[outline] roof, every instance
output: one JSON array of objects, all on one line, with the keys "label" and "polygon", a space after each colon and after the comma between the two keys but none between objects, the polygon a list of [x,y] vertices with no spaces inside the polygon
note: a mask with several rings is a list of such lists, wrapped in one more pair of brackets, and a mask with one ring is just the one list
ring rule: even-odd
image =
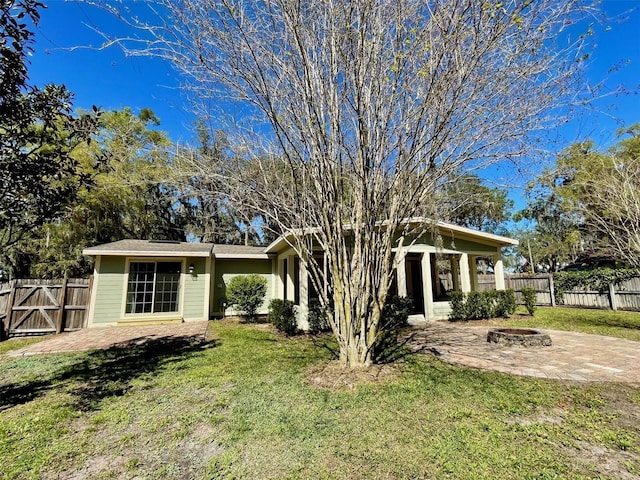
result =
[{"label": "roof", "polygon": [[135,256],[171,256],[182,257],[186,256],[199,257],[206,257],[210,256],[214,245],[209,243],[197,243],[147,240],[140,240],[127,239],[87,248],[83,250],[82,254],[94,256],[100,255]]},{"label": "roof", "polygon": [[[465,227],[460,226],[453,224],[439,221],[434,224],[440,231],[454,233],[461,238],[464,238],[482,243],[498,246],[515,246],[519,244],[519,241],[508,237],[484,232]],[[287,235],[279,237],[265,249],[266,253],[275,253],[291,245],[293,232]],[[422,217],[417,217],[403,220],[402,224],[426,223],[433,224],[435,221]],[[304,233],[311,234],[318,231],[318,228],[305,229]],[[388,222],[380,222],[382,228]],[[345,225],[345,230],[349,230],[349,225]],[[302,231],[297,231],[294,233],[302,233]]]},{"label": "roof", "polygon": [[456,233],[464,237],[469,237],[472,239],[485,240],[483,241],[501,246],[515,246],[519,245],[519,241],[512,238],[490,233],[485,232],[444,222],[437,222],[438,229]]},{"label": "roof", "polygon": [[[268,259],[273,254],[291,245],[293,232],[285,236],[281,236],[268,246],[253,246],[166,241],[160,240],[123,240],[84,249],[82,254],[93,256],[102,255],[106,256],[173,257],[206,257],[213,256],[220,259]],[[495,246],[512,246],[520,244],[517,240],[444,222],[436,222],[436,226],[440,231],[454,233],[457,237]],[[404,220],[403,224],[420,223],[428,223],[433,224],[434,221],[421,217]],[[305,234],[310,234],[318,231],[317,227],[303,230]],[[381,222],[379,226],[384,227],[385,222]],[[346,225],[345,230],[350,229]]]},{"label": "roof", "polygon": [[129,256],[188,257],[208,257],[213,254],[217,258],[269,258],[263,247],[215,244],[156,240],[139,240],[127,239],[83,249],[83,254],[91,256]]},{"label": "roof", "polygon": [[265,247],[263,246],[225,245],[227,244],[214,244],[213,253],[216,258],[235,258],[240,259],[244,258],[249,259],[257,259],[261,258],[265,259],[269,257],[265,251]]}]

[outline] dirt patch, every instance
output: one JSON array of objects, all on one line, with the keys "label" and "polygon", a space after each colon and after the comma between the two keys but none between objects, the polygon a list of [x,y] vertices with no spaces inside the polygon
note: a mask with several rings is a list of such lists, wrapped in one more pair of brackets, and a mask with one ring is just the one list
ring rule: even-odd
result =
[{"label": "dirt patch", "polygon": [[556,408],[549,411],[538,412],[532,415],[526,416],[514,416],[507,420],[507,423],[525,426],[536,424],[550,424],[555,425],[563,423],[565,420],[565,411],[560,408]]},{"label": "dirt patch", "polygon": [[634,452],[611,449],[600,445],[596,445],[586,442],[578,441],[575,448],[570,449],[570,454],[575,462],[585,467],[585,473],[597,473],[604,476],[621,480],[638,480],[640,471],[640,455]]},{"label": "dirt patch", "polygon": [[365,369],[358,369],[350,370],[346,369],[337,361],[330,361],[330,362],[313,365],[306,372],[306,383],[312,387],[339,391],[352,390],[361,385],[366,384],[370,384],[383,383],[397,378],[402,372],[399,366],[391,364],[374,365]]},{"label": "dirt patch", "polygon": [[[113,478],[124,478],[122,475],[114,477],[113,474],[118,475],[118,472],[126,471],[126,458],[121,456],[99,455],[89,459],[82,468],[74,472],[69,473],[65,478],[69,480],[82,480],[94,478],[100,476],[110,476]],[[59,478],[57,472],[56,476],[46,477],[49,478]]]},{"label": "dirt patch", "polygon": [[574,459],[575,464],[584,469],[584,473],[593,475],[594,472],[607,478],[614,478],[622,480],[640,479],[640,446],[637,442],[640,437],[640,391],[637,386],[616,384],[614,388],[608,388],[605,383],[596,392],[605,406],[607,414],[608,428],[618,436],[608,440],[620,444],[618,448],[577,439],[573,447],[565,447],[569,452],[569,456]]},{"label": "dirt patch", "polygon": [[[159,434],[152,440],[142,441],[136,434],[140,426],[131,426],[125,430],[97,429],[91,433],[96,453],[90,457],[64,470],[58,470],[54,467],[43,475],[44,480],[64,478],[71,480],[89,480],[109,478],[115,479],[146,478],[162,478],[180,480],[184,478],[204,478],[209,461],[224,454],[225,450],[216,440],[218,431],[210,424],[202,422],[191,426],[188,433],[179,440],[170,441],[170,436]],[[73,431],[79,433],[88,428],[96,428],[85,421],[78,421],[73,424]],[[177,432],[174,425],[167,425],[165,430]],[[97,449],[104,450],[98,453]]]},{"label": "dirt patch", "polygon": [[628,385],[617,385],[616,388],[604,388],[601,393],[603,398],[618,415],[611,421],[614,425],[620,428],[634,430],[640,438],[640,388]]},{"label": "dirt patch", "polygon": [[174,463],[180,465],[180,471],[186,473],[198,473],[198,466],[204,466],[213,457],[218,457],[224,453],[225,449],[215,442],[215,429],[209,425],[202,423],[195,426],[194,427],[188,437],[173,447],[171,454],[168,458]]}]

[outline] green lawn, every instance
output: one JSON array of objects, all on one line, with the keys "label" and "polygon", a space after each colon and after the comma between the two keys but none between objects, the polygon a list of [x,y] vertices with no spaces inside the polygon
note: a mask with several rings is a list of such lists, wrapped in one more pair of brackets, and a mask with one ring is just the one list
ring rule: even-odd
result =
[{"label": "green lawn", "polygon": [[592,334],[596,334],[617,337],[636,341],[640,341],[640,313],[636,312],[613,311],[609,310],[564,308],[538,307],[532,317],[528,315],[523,307],[519,307],[516,313],[521,313],[503,323],[510,326],[534,327],[561,330],[575,331]]},{"label": "green lawn", "polygon": [[9,351],[18,349],[24,347],[28,345],[42,341],[50,337],[46,336],[36,336],[32,337],[20,337],[12,338],[6,341],[0,342],[0,355],[1,355]]},{"label": "green lawn", "polygon": [[308,385],[330,359],[330,352],[319,341],[304,337],[289,339],[278,337],[264,327],[215,322],[210,326],[216,340],[204,346],[177,341],[171,344],[159,342],[102,352],[0,359],[0,478],[68,478],[207,479],[211,478],[368,479],[412,478],[451,479],[622,479],[640,476],[640,387],[551,382],[454,367],[429,356],[410,356],[394,367],[397,373],[378,383],[362,383],[351,389],[321,389]]}]

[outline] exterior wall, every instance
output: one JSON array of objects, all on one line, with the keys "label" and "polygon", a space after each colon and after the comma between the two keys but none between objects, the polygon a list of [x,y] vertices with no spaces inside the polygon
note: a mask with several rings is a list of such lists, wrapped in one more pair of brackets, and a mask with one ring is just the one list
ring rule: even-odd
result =
[{"label": "exterior wall", "polygon": [[[209,279],[206,273],[206,258],[186,258],[187,271],[181,275],[185,278],[182,284],[183,292],[181,295],[183,320],[187,321],[192,320],[208,320],[208,309],[205,304],[205,300],[208,296],[206,292],[207,287],[207,283]],[[188,266],[193,263],[194,269],[193,275],[188,272]],[[205,314],[205,307],[207,311]]]},{"label": "exterior wall", "polygon": [[91,300],[96,303],[93,308],[93,313],[89,320],[89,326],[94,326],[114,324],[120,320],[123,300],[123,284],[126,280],[124,275],[125,267],[125,257],[101,256],[99,264],[99,269],[94,280],[94,285],[92,294],[96,298]]},{"label": "exterior wall", "polygon": [[[120,322],[125,322],[130,324],[168,320],[187,321],[194,320],[208,320],[208,306],[206,300],[208,298],[209,276],[206,270],[206,258],[168,258],[162,259],[182,262],[182,268],[181,281],[179,289],[179,311],[171,314],[124,315],[124,305],[127,288],[127,266],[130,259],[126,257],[116,256],[101,256],[94,281],[92,304],[90,311],[89,326],[97,326],[114,325]],[[158,258],[143,258],[137,257],[131,261],[158,261]],[[188,267],[191,263],[195,266],[193,275],[188,272]]]},{"label": "exterior wall", "polygon": [[[179,312],[168,314],[124,315],[124,305],[127,288],[128,264],[132,261],[145,261],[147,257],[140,258],[112,255],[103,255],[97,257],[93,292],[89,312],[89,326],[107,325],[121,322],[130,323],[201,320],[233,313],[233,309],[220,307],[226,295],[226,286],[232,278],[238,275],[259,274],[267,278],[267,290],[264,302],[258,313],[265,314],[272,298],[298,299],[299,325],[306,329],[308,275],[303,262],[294,262],[295,255],[290,249],[279,252],[278,258],[234,258],[194,257],[148,258],[149,261],[170,260],[183,262],[179,294]],[[403,248],[413,254],[420,254],[423,283],[424,319],[432,319],[445,316],[447,304],[432,301],[430,254],[439,251],[451,256],[452,267],[460,272],[459,288],[464,292],[475,288],[475,275],[469,275],[469,269],[475,269],[475,256],[490,256],[494,258],[496,275],[502,271],[500,248],[494,244],[485,244],[452,235],[442,234],[442,244],[436,247],[433,235],[427,233],[407,248],[408,240]],[[407,294],[405,267],[398,269],[398,292],[401,296]],[[188,268],[193,263],[194,273],[188,273]],[[496,288],[505,288],[496,281]],[[470,239],[475,237],[471,234],[466,234]],[[285,271],[285,257],[287,262]]]},{"label": "exterior wall", "polygon": [[215,273],[213,277],[213,304],[212,309],[215,316],[232,315],[235,313],[232,308],[228,307],[225,312],[221,307],[221,301],[226,298],[226,286],[232,278],[239,275],[258,274],[263,275],[267,280],[267,284],[265,300],[262,306],[258,311],[259,314],[266,314],[269,302],[275,297],[277,286],[277,276],[273,271],[272,267],[273,263],[272,259],[215,259]]}]

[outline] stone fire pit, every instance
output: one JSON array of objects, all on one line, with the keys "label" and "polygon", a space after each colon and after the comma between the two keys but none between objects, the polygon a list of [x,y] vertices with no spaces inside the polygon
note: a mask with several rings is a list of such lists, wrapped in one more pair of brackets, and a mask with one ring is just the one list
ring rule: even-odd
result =
[{"label": "stone fire pit", "polygon": [[487,337],[487,341],[501,345],[520,345],[528,347],[551,346],[552,342],[549,335],[540,331],[531,329],[509,328],[499,328],[489,330]]}]

